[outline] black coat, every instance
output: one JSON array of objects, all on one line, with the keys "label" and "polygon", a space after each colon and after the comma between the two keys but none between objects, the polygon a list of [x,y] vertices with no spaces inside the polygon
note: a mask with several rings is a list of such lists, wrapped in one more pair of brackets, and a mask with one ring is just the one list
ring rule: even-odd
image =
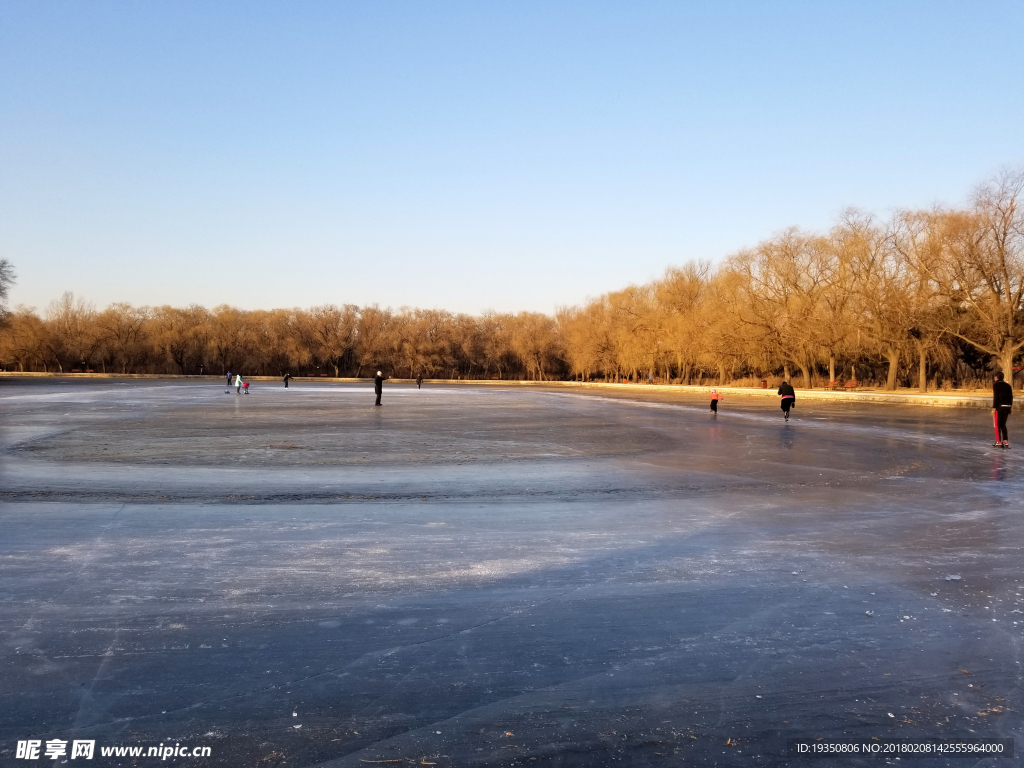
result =
[{"label": "black coat", "polygon": [[376,376],[374,380],[374,389],[376,394],[382,394],[383,376]]},{"label": "black coat", "polygon": [[787,395],[791,397],[795,400],[795,392],[792,386],[787,382],[783,382],[780,386],[777,393],[780,396],[785,396]]},{"label": "black coat", "polygon": [[995,381],[993,385],[993,408],[999,408],[1004,406],[1008,408],[1012,406],[1013,400],[1013,393],[1011,385],[1005,381]]}]

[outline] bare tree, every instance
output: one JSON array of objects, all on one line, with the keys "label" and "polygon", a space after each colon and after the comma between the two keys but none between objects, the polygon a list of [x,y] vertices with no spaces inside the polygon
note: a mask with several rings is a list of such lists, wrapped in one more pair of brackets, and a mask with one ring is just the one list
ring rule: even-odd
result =
[{"label": "bare tree", "polygon": [[663,324],[666,352],[674,358],[677,375],[683,383],[688,383],[692,369],[697,362],[703,350],[702,343],[707,341],[707,325],[708,313],[703,311],[707,303],[713,275],[709,261],[689,262],[682,267],[669,269],[655,287],[657,301],[665,316]]},{"label": "bare tree", "polygon": [[1,325],[8,314],[7,303],[11,286],[15,283],[16,276],[12,264],[6,259],[0,259],[0,323]]},{"label": "bare tree", "polygon": [[211,313],[209,320],[209,346],[222,371],[240,371],[248,355],[248,333],[246,312],[226,305],[217,306]]},{"label": "bare tree", "polygon": [[44,372],[48,371],[47,337],[48,331],[43,321],[30,308],[18,308],[7,317],[6,326],[0,334],[0,359],[7,365],[13,363],[19,371],[32,370],[37,367],[41,368]]},{"label": "bare tree", "polygon": [[802,371],[806,387],[812,387],[812,368],[819,345],[818,326],[819,304],[830,278],[822,252],[829,245],[823,238],[811,236],[796,229],[790,229],[773,239],[762,243],[753,251],[742,252],[729,261],[731,270],[743,276],[741,319],[760,339],[760,343],[784,360],[793,363]]},{"label": "bare tree", "polygon": [[203,358],[210,336],[210,318],[207,310],[197,304],[183,309],[164,306],[154,310],[152,319],[153,331],[151,341],[178,369],[179,373],[184,374],[203,366]]},{"label": "bare tree", "polygon": [[482,347],[485,369],[489,372],[496,373],[499,379],[504,378],[517,363],[512,343],[512,335],[513,315],[488,312],[483,315],[480,320],[481,334],[483,338]]},{"label": "bare tree", "polygon": [[773,350],[778,348],[770,341],[765,345],[765,334],[750,334],[751,326],[736,321],[744,314],[746,275],[728,268],[719,272],[709,286],[705,300],[701,303],[701,315],[698,324],[701,334],[701,359],[708,368],[717,371],[719,385],[727,383],[735,369],[743,364],[749,357],[752,348],[760,348],[764,356],[771,356]]},{"label": "bare tree", "polygon": [[334,305],[323,305],[313,308],[297,319],[298,331],[305,339],[305,344],[315,358],[333,368],[335,378],[340,377],[340,370],[345,361],[353,353],[356,343],[358,319],[357,308],[352,305],[346,305],[340,308]]},{"label": "bare tree", "polygon": [[593,372],[600,370],[607,355],[609,343],[603,303],[592,302],[583,307],[563,307],[558,309],[555,316],[558,332],[566,347],[566,359],[571,375],[583,381],[589,380]]},{"label": "bare tree", "polygon": [[658,311],[653,286],[632,286],[608,295],[611,325],[611,339],[617,364],[637,381],[643,371],[652,372],[661,351],[659,345],[663,337],[662,316]]},{"label": "bare tree", "polygon": [[313,356],[311,348],[304,343],[300,325],[304,314],[301,310],[277,310],[266,316],[267,334],[271,341],[271,350],[266,363],[277,375],[283,375],[309,363]]},{"label": "bare tree", "polygon": [[941,284],[937,277],[944,272],[944,256],[941,233],[944,215],[939,212],[899,211],[894,217],[890,227],[890,240],[897,256],[906,265],[907,279],[903,304],[912,348],[916,350],[918,361],[918,388],[923,392],[927,390],[928,361],[946,357],[947,348],[944,342],[947,333],[944,322],[946,305]]},{"label": "bare tree", "polygon": [[[853,267],[847,247],[848,228],[841,225],[834,228],[830,234],[827,246],[818,250],[817,257],[820,262],[816,268],[823,276],[822,286],[816,307],[813,337],[827,359],[830,385],[838,382],[837,365],[839,358],[857,350]],[[848,211],[844,216],[848,218],[856,217],[856,212]]]},{"label": "bare tree", "polygon": [[907,349],[914,321],[909,302],[909,294],[914,281],[914,274],[910,264],[893,248],[893,238],[868,215],[847,215],[842,225],[845,230],[842,235],[845,257],[849,262],[857,316],[857,332],[860,340],[878,352],[888,363],[886,389],[896,390],[900,363]]},{"label": "bare tree", "polygon": [[125,303],[116,303],[99,313],[96,318],[99,340],[109,345],[123,374],[133,371],[138,362],[145,356],[148,347],[145,336],[145,327],[152,313],[145,308],[137,308]]},{"label": "bare tree", "polygon": [[975,191],[972,211],[946,215],[945,241],[947,256],[944,270],[935,277],[948,299],[946,320],[948,332],[997,359],[1007,380],[1012,381],[1014,359],[1024,344],[1024,210],[1021,206],[1024,189],[1024,170],[1004,172]]},{"label": "bare tree", "polygon": [[531,380],[546,381],[560,356],[560,346],[555,321],[549,316],[539,313],[531,313],[523,312],[513,318],[511,330],[511,347],[525,368],[528,376]]},{"label": "bare tree", "polygon": [[88,365],[99,339],[95,323],[96,312],[93,306],[81,299],[76,299],[73,293],[65,292],[60,299],[53,301],[48,308],[45,319],[49,331],[46,343],[52,359],[62,373],[66,364],[74,365],[81,364]]},{"label": "bare tree", "polygon": [[449,340],[446,346],[447,352],[452,358],[458,370],[468,377],[473,377],[478,371],[482,373],[485,369],[485,357],[484,346],[480,331],[480,326],[474,317],[462,314],[452,316],[447,313],[439,313],[446,317],[446,322],[438,327],[439,334],[443,332]]},{"label": "bare tree", "polygon": [[395,359],[401,347],[400,342],[397,346],[393,327],[393,316],[390,310],[373,305],[362,309],[359,313],[356,329],[356,337],[359,366],[357,376],[361,375],[363,366],[377,369],[394,368]]}]

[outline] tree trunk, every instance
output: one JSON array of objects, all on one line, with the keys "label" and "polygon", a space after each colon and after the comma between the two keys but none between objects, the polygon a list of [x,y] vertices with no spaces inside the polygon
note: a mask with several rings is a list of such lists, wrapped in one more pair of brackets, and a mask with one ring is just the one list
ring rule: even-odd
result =
[{"label": "tree trunk", "polygon": [[788,382],[790,379],[789,368],[788,363],[784,365],[783,375],[784,381]]},{"label": "tree trunk", "polygon": [[1013,386],[1014,375],[1013,368],[1014,350],[1004,350],[1000,356],[1000,365],[1006,382]]},{"label": "tree trunk", "polygon": [[900,356],[899,351],[889,348],[884,352],[884,356],[887,360],[889,364],[886,383],[886,390],[892,391],[896,390],[899,359]]},{"label": "tree trunk", "polygon": [[919,390],[923,393],[927,391],[927,352],[922,345],[919,349]]},{"label": "tree trunk", "polygon": [[810,367],[805,364],[799,364],[799,367],[802,373],[804,379],[805,387],[809,389],[813,389]]},{"label": "tree trunk", "polygon": [[830,354],[829,359],[829,382],[833,384],[836,380],[836,358],[834,354]]},{"label": "tree trunk", "polygon": [[726,373],[724,364],[719,364],[718,369],[719,367],[719,386],[724,386]]}]

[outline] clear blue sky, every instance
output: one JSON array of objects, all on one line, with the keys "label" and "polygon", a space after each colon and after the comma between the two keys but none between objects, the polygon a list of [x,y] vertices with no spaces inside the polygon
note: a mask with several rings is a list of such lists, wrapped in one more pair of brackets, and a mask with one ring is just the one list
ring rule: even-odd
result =
[{"label": "clear blue sky", "polygon": [[101,305],[121,299],[139,304],[229,303],[249,308],[344,303],[440,307],[466,312],[552,309],[659,275],[669,265],[696,258],[718,259],[792,224],[823,229],[848,204],[883,213],[894,207],[963,202],[974,185],[1004,166],[1024,164],[1024,2],[427,2],[6,2],[0,3],[0,255],[14,262],[20,279],[10,298],[40,308],[67,289]]}]

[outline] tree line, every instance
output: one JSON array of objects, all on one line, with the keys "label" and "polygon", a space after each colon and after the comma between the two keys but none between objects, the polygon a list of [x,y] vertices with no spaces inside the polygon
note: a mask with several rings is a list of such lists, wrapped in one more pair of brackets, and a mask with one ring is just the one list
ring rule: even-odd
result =
[{"label": "tree line", "polygon": [[[252,375],[366,376],[379,369],[398,377],[613,381],[736,382],[797,377],[802,386],[848,381],[919,388],[973,386],[996,368],[1011,376],[1024,345],[1024,170],[1003,172],[977,188],[967,207],[896,211],[886,220],[848,209],[827,233],[792,228],[716,264],[698,261],[671,268],[658,280],[603,295],[582,305],[559,309],[553,316],[537,313],[467,315],[435,310],[325,305],[307,309],[243,310],[231,307],[139,307],[120,302],[100,310],[67,293],[40,313],[24,306],[7,313],[0,334],[0,367],[20,371],[210,374],[230,370]],[[0,301],[14,277],[7,261],[0,261]]]},{"label": "tree line", "polygon": [[307,309],[243,310],[229,306],[141,307],[119,302],[100,311],[68,292],[50,305],[42,315],[22,307],[10,313],[0,337],[0,360],[7,371],[208,374],[232,371],[250,375],[278,375],[362,377],[381,369],[391,376],[450,378],[514,378],[535,374],[537,378],[552,378],[560,369],[557,330],[554,319],[542,314],[489,314],[479,317],[434,310],[324,305]]}]

